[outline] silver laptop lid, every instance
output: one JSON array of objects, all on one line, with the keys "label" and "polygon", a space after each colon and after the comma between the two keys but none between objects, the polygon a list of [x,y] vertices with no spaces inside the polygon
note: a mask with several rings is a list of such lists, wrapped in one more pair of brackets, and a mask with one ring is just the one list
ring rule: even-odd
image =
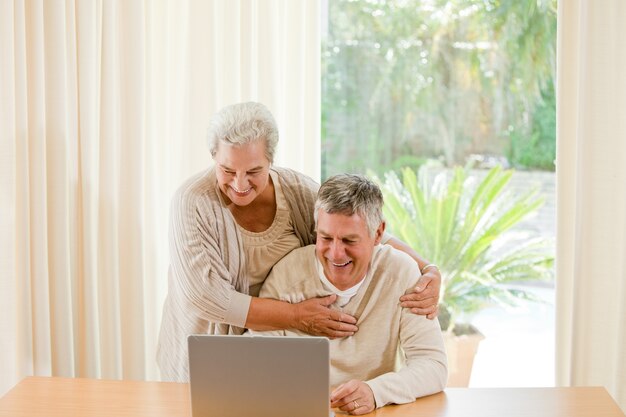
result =
[{"label": "silver laptop lid", "polygon": [[321,337],[288,337],[216,335],[190,335],[188,339],[191,401],[193,417],[329,417],[329,340]]}]

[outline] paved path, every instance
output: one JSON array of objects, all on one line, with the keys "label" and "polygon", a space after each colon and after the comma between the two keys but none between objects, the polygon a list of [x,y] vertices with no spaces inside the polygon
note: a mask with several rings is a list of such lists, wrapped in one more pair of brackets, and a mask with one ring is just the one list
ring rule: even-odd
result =
[{"label": "paved path", "polygon": [[554,374],[555,355],[554,332],[554,288],[529,287],[531,291],[546,303],[526,303],[520,308],[508,310],[498,307],[491,307],[477,314],[473,322],[486,337],[481,343],[475,361],[470,382],[470,387],[535,387],[554,386],[555,381]]}]

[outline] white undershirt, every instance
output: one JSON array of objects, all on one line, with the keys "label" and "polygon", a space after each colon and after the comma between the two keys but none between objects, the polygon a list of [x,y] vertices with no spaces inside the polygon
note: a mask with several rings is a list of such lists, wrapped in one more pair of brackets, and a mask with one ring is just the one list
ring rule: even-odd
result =
[{"label": "white undershirt", "polygon": [[345,306],[350,300],[358,291],[360,287],[364,281],[365,276],[355,285],[345,290],[340,290],[331,283],[325,275],[321,262],[317,258],[317,269],[319,277],[324,286],[329,290],[338,295],[338,297],[335,303],[340,307]]}]

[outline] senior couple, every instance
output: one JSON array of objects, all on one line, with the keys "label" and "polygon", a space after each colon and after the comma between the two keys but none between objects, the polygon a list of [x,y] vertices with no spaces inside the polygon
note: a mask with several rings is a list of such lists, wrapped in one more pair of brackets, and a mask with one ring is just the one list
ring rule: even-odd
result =
[{"label": "senior couple", "polygon": [[[213,117],[209,130],[209,147],[215,163],[214,167],[190,179],[179,188],[171,206],[169,283],[160,333],[157,360],[164,380],[187,381],[188,375],[187,336],[191,334],[241,334],[247,329],[253,333],[277,335],[307,335],[326,336],[331,339],[331,406],[355,415],[364,414],[390,403],[407,403],[418,397],[442,391],[447,379],[447,362],[436,314],[441,277],[437,268],[429,264],[402,242],[386,233],[382,213],[383,198],[379,188],[368,179],[357,175],[340,175],[330,178],[320,187],[309,178],[292,170],[271,166],[279,135],[273,116],[263,104],[250,102],[227,106]],[[397,354],[403,366],[397,368]]]}]

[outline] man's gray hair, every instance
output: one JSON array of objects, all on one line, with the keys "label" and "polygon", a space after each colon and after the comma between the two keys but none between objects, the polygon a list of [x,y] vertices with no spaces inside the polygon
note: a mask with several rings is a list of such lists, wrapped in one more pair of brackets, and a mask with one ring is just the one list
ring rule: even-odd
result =
[{"label": "man's gray hair", "polygon": [[321,207],[326,213],[333,214],[341,214],[349,216],[357,214],[365,220],[371,237],[375,237],[375,233],[383,220],[382,212],[383,200],[383,196],[380,189],[375,183],[364,176],[355,174],[340,174],[331,177],[324,182],[320,187],[315,205],[315,209],[314,213],[316,228],[317,224],[318,211]]},{"label": "man's gray hair", "polygon": [[212,156],[215,157],[219,142],[231,145],[244,145],[258,140],[265,139],[266,143],[266,156],[271,163],[273,162],[276,146],[278,142],[278,130],[276,122],[273,116],[266,106],[257,102],[245,102],[227,106],[223,108],[212,117],[208,131],[208,144]]}]

